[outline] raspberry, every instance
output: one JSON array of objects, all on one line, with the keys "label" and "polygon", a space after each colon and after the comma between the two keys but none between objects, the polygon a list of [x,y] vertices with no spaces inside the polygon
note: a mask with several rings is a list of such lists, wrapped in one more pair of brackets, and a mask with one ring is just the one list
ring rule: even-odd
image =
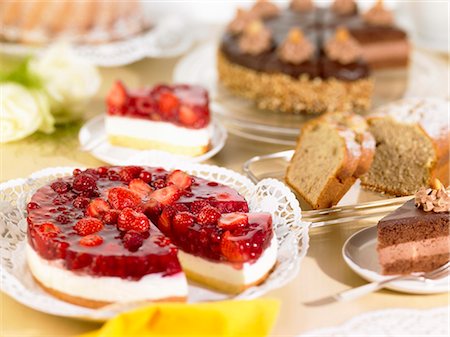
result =
[{"label": "raspberry", "polygon": [[45,236],[50,237],[55,237],[60,231],[60,229],[55,225],[51,223],[43,223],[38,227],[38,231]]},{"label": "raspberry", "polygon": [[73,206],[80,209],[84,209],[89,205],[90,199],[89,199],[85,197],[79,196],[75,198],[73,202]]},{"label": "raspberry", "polygon": [[98,219],[90,217],[86,218],[84,218],[80,220],[75,224],[74,229],[78,235],[85,236],[99,231],[103,229],[103,223]]},{"label": "raspberry", "polygon": [[70,189],[70,185],[63,181],[59,180],[52,183],[51,186],[52,189],[59,194],[63,194],[68,192]]},{"label": "raspberry", "polygon": [[165,187],[166,187],[166,183],[164,179],[157,179],[150,184],[156,189],[161,189]]},{"label": "raspberry", "polygon": [[121,187],[115,187],[108,190],[108,200],[111,206],[115,209],[121,210],[125,208],[135,208],[139,206],[141,201],[138,195],[128,189]]},{"label": "raspberry", "polygon": [[118,210],[108,210],[103,214],[101,219],[103,223],[107,224],[108,225],[113,225],[117,224],[119,213],[120,215],[120,211]]},{"label": "raspberry", "polygon": [[221,215],[219,211],[215,208],[210,206],[207,206],[202,209],[197,216],[197,220],[199,224],[204,225],[212,225],[216,224],[219,219]]},{"label": "raspberry", "polygon": [[94,191],[97,187],[96,185],[96,181],[92,176],[88,174],[83,173],[76,176],[75,177],[73,182],[73,186],[74,190],[81,192],[90,192]]},{"label": "raspberry", "polygon": [[124,236],[123,239],[123,243],[125,247],[126,248],[130,251],[133,252],[137,251],[142,245],[144,241],[144,239],[141,233],[137,231],[133,230],[129,230]]},{"label": "raspberry", "polygon": [[116,181],[120,180],[120,176],[119,175],[116,171],[110,170],[108,172],[108,179],[112,181]]},{"label": "raspberry", "polygon": [[119,230],[123,231],[134,230],[140,232],[144,232],[150,230],[150,222],[147,217],[143,214],[137,212],[130,208],[126,208],[121,211],[118,217],[117,225]]},{"label": "raspberry", "polygon": [[203,200],[196,200],[198,201],[194,201],[190,206],[190,209],[191,213],[195,214],[195,215],[199,214],[201,210],[205,207],[210,205],[207,201]]},{"label": "raspberry", "polygon": [[61,214],[57,216],[56,221],[57,221],[62,224],[66,224],[70,223],[70,219],[65,215],[63,214]]},{"label": "raspberry", "polygon": [[136,166],[126,166],[119,171],[119,175],[121,180],[128,183],[135,178],[137,178],[143,169],[143,168]]},{"label": "raspberry", "polygon": [[85,246],[91,247],[92,246],[97,246],[103,243],[103,239],[101,236],[93,234],[85,236],[84,237],[80,239],[79,244]]},{"label": "raspberry", "polygon": [[143,180],[143,181],[147,183],[151,182],[152,178],[152,174],[151,173],[146,171],[142,171],[139,176],[139,178]]},{"label": "raspberry", "polygon": [[29,202],[27,206],[27,211],[28,211],[40,208],[40,207],[37,203],[33,202]]},{"label": "raspberry", "polygon": [[107,211],[110,209],[110,205],[104,200],[99,198],[92,200],[87,208],[86,212],[88,216],[99,218]]},{"label": "raspberry", "polygon": [[194,224],[194,217],[191,213],[185,212],[180,212],[173,217],[172,223],[172,227],[173,231],[179,234],[185,234],[188,230],[189,227]]}]

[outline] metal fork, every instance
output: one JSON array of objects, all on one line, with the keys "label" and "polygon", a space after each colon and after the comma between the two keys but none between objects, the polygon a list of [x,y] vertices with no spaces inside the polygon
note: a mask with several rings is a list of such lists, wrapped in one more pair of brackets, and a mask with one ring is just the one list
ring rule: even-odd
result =
[{"label": "metal fork", "polygon": [[381,281],[374,282],[355,288],[344,291],[333,296],[334,299],[338,301],[346,301],[353,300],[362,296],[378,290],[385,287],[389,283],[394,281],[405,280],[415,280],[419,281],[426,282],[430,280],[435,280],[443,278],[450,274],[450,261],[436,269],[429,272],[421,272],[404,275],[395,276]]}]

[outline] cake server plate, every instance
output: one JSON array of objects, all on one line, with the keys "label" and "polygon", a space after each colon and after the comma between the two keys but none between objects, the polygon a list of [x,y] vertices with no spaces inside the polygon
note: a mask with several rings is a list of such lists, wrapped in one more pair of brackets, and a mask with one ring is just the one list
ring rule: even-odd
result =
[{"label": "cake server plate", "polygon": [[[355,233],[346,240],[342,249],[342,254],[345,262],[353,271],[363,278],[370,282],[377,281],[382,281],[393,276],[385,276],[380,274],[381,267],[378,262],[378,258],[376,250],[377,242],[377,227],[373,226],[361,230]],[[438,280],[428,280],[424,281],[414,280],[400,280],[389,283],[384,287],[392,290],[401,292],[417,294],[434,294],[448,292],[449,288],[450,277],[446,277]]]},{"label": "cake server plate", "polygon": [[[145,151],[111,145],[108,141],[104,125],[104,115],[102,114],[91,119],[84,124],[79,133],[79,139],[81,150],[89,152],[98,159],[112,165],[126,165],[134,161],[140,160],[142,157],[149,158],[155,157],[156,158],[167,157],[167,159],[176,159],[191,162],[202,162],[214,156],[224,147],[227,137],[227,130],[216,120],[212,121],[210,130],[211,146],[210,150],[203,155],[192,157],[177,155],[162,151],[150,150]],[[147,160],[147,164],[152,165],[151,160]]]}]

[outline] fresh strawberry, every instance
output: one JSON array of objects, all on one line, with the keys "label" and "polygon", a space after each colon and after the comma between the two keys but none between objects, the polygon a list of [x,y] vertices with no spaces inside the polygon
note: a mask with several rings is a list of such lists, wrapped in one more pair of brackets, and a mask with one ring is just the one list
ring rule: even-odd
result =
[{"label": "fresh strawberry", "polygon": [[139,206],[141,201],[138,195],[126,188],[122,187],[114,187],[108,190],[108,201],[112,208],[121,210],[125,208],[135,208]]},{"label": "fresh strawberry", "polygon": [[145,182],[141,179],[134,179],[130,181],[129,185],[129,189],[134,192],[142,198],[147,198],[153,191],[153,189]]},{"label": "fresh strawberry", "polygon": [[125,182],[128,183],[132,180],[139,177],[140,174],[143,169],[142,167],[134,166],[125,166],[127,167],[123,167],[119,172],[120,179]]},{"label": "fresh strawberry", "polygon": [[55,225],[51,223],[43,223],[38,227],[38,231],[41,233],[45,236],[51,237],[55,237],[60,231],[60,229]]},{"label": "fresh strawberry", "polygon": [[97,246],[103,243],[103,238],[100,236],[95,234],[91,234],[91,235],[84,236],[84,237],[80,239],[79,244],[85,246],[91,247],[93,246]]},{"label": "fresh strawberry", "polygon": [[161,93],[159,97],[159,108],[163,114],[167,116],[172,114],[174,110],[178,108],[179,104],[180,104],[178,98],[172,93],[167,91],[162,93]]},{"label": "fresh strawberry", "polygon": [[223,255],[229,262],[242,263],[246,261],[246,255],[241,250],[240,245],[241,247],[241,242],[228,231],[226,231],[222,237],[221,246],[221,251]]},{"label": "fresh strawberry", "polygon": [[161,215],[158,220],[158,227],[162,232],[166,234],[170,234],[171,230],[172,222],[173,217],[175,216],[177,212],[176,209],[171,206],[166,206],[168,207],[165,207],[161,214]]},{"label": "fresh strawberry", "polygon": [[221,216],[220,212],[215,208],[211,206],[207,206],[202,209],[197,216],[197,220],[199,224],[204,225],[215,225]]},{"label": "fresh strawberry", "polygon": [[148,218],[144,214],[137,212],[130,208],[124,208],[119,215],[117,225],[118,229],[122,231],[134,230],[140,232],[144,232],[150,230],[150,222]]},{"label": "fresh strawberry", "polygon": [[138,250],[142,245],[144,241],[144,239],[141,233],[137,231],[133,230],[130,230],[124,235],[122,240],[124,245],[129,251],[134,252]]},{"label": "fresh strawberry", "polygon": [[123,107],[126,103],[128,99],[128,95],[126,89],[122,83],[121,81],[117,81],[111,89],[107,97],[106,102],[109,107],[119,108]]},{"label": "fresh strawberry", "polygon": [[174,170],[174,171],[170,173],[167,177],[167,181],[168,185],[172,184],[176,186],[180,189],[183,190],[191,186],[192,184],[192,177],[191,177],[186,173],[180,170]]},{"label": "fresh strawberry", "polygon": [[152,198],[151,198],[144,204],[143,209],[144,212],[150,219],[155,220],[156,220],[159,215],[161,214],[162,208],[160,203],[156,200]]},{"label": "fresh strawberry", "polygon": [[172,228],[174,232],[180,235],[186,234],[188,230],[189,227],[194,224],[194,217],[191,213],[185,212],[180,212],[173,217],[172,224]]},{"label": "fresh strawberry", "polygon": [[222,214],[218,222],[218,226],[225,229],[231,229],[239,227],[239,226],[248,225],[248,216],[244,213],[229,213],[227,214]]},{"label": "fresh strawberry", "polygon": [[156,190],[150,194],[150,197],[158,201],[159,202],[163,205],[168,205],[173,203],[180,198],[181,194],[181,192],[178,187],[174,185],[172,185]]},{"label": "fresh strawberry", "polygon": [[104,224],[109,225],[113,225],[117,224],[118,217],[121,211],[113,209],[105,212],[102,216],[101,220],[102,220]]},{"label": "fresh strawberry", "polygon": [[187,106],[184,105],[180,107],[179,112],[179,120],[183,125],[192,127],[193,126],[194,126],[198,118],[197,114],[195,113],[193,109]]},{"label": "fresh strawberry", "polygon": [[106,211],[110,210],[110,205],[104,200],[100,198],[99,198],[92,200],[87,208],[87,215],[97,218],[101,218],[101,217]]},{"label": "fresh strawberry", "polygon": [[103,224],[100,220],[96,218],[88,217],[89,218],[84,218],[80,220],[75,224],[74,229],[78,235],[84,236],[95,233],[103,229],[104,225]]},{"label": "fresh strawberry", "polygon": [[190,205],[190,209],[191,213],[198,215],[202,209],[207,206],[210,206],[209,202],[208,202],[205,200],[196,200]]}]

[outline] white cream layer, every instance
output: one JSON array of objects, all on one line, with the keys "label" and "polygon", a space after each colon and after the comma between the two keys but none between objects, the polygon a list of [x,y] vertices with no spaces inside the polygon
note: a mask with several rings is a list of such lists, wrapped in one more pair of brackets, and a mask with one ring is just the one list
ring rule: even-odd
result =
[{"label": "white cream layer", "polygon": [[63,260],[47,260],[42,258],[35,252],[33,248],[27,245],[27,256],[28,264],[34,276],[46,287],[74,296],[92,300],[107,302],[124,302],[148,300],[157,300],[172,297],[187,297],[188,291],[187,281],[183,272],[170,276],[163,276],[160,273],[147,275],[137,281],[129,280],[118,277],[97,277],[84,274],[79,274],[63,268]]},{"label": "white cream layer", "polygon": [[110,135],[126,136],[131,137],[167,143],[175,145],[192,147],[201,146],[208,146],[210,139],[210,133],[209,126],[201,129],[192,129],[181,127],[171,123],[158,121],[159,122],[136,118],[122,117],[106,115],[105,122],[106,133]]},{"label": "white cream layer", "polygon": [[235,268],[232,264],[223,262],[212,262],[202,258],[189,254],[183,252],[179,249],[178,257],[183,268],[196,274],[221,281],[233,285],[246,285],[254,283],[264,277],[272,268],[275,264],[277,259],[277,240],[275,234],[270,245],[256,262],[252,263],[244,263],[241,269]]}]

